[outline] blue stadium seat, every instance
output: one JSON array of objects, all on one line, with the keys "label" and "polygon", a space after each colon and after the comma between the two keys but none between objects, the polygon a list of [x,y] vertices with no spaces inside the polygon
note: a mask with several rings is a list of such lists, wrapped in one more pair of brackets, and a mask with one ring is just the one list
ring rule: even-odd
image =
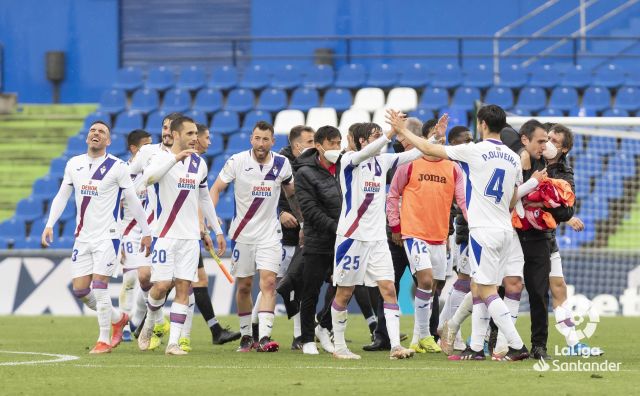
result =
[{"label": "blue stadium seat", "polygon": [[212,71],[211,76],[207,84],[208,87],[213,89],[226,90],[232,89],[238,85],[238,76],[237,69],[233,66],[225,65],[223,66],[215,67]]},{"label": "blue stadium seat", "polygon": [[583,214],[594,219],[599,220],[605,219],[609,216],[608,203],[606,200],[588,199],[584,200],[580,201],[580,207],[578,213]]},{"label": "blue stadium seat", "polygon": [[306,112],[313,107],[319,107],[320,100],[319,99],[319,95],[317,90],[313,88],[299,88],[294,90],[292,94],[291,101],[288,108],[300,110]]},{"label": "blue stadium seat", "polygon": [[68,138],[67,147],[64,154],[66,157],[70,157],[82,154],[87,152],[86,134],[81,133],[79,134]]},{"label": "blue stadium seat", "polygon": [[632,139],[621,139],[621,152],[632,156],[639,156],[640,154],[640,140]]},{"label": "blue stadium seat", "polygon": [[513,93],[511,89],[499,86],[492,86],[487,92],[484,99],[485,103],[498,105],[503,108],[509,108],[513,107],[514,103]]},{"label": "blue stadium seat", "polygon": [[192,118],[196,123],[201,124],[208,126],[209,124],[208,120],[207,115],[206,113],[198,110],[191,110],[187,112],[184,114],[188,117]]},{"label": "blue stadium seat", "polygon": [[610,108],[605,110],[602,114],[603,117],[629,117],[629,112],[626,110],[615,107],[614,108]]},{"label": "blue stadium seat", "polygon": [[37,200],[30,198],[26,198],[19,201],[16,208],[15,219],[20,221],[30,222],[43,215],[43,209],[44,209],[42,200]]},{"label": "blue stadium seat", "polygon": [[598,69],[595,74],[594,85],[602,86],[608,88],[615,88],[619,87],[625,83],[625,79],[626,77],[624,71],[619,67],[614,64],[609,64]]},{"label": "blue stadium seat", "polygon": [[211,124],[211,132],[214,133],[226,135],[232,134],[237,132],[240,126],[238,113],[233,111],[225,110],[214,114]]},{"label": "blue stadium seat", "polygon": [[216,213],[219,217],[224,219],[233,218],[235,210],[235,201],[233,197],[229,195],[225,194],[221,196],[216,207]]},{"label": "blue stadium seat", "polygon": [[258,104],[254,107],[258,110],[273,112],[279,111],[287,107],[287,95],[285,91],[281,89],[271,88],[262,91],[258,100]]},{"label": "blue stadium seat", "polygon": [[582,107],[575,107],[577,108],[572,108],[569,112],[568,116],[571,117],[593,117],[597,116],[597,112],[595,110]]},{"label": "blue stadium seat", "polygon": [[270,77],[264,66],[257,64],[255,64],[250,66],[244,70],[244,74],[240,82],[239,87],[249,89],[257,90],[262,89],[268,85],[270,81]]},{"label": "blue stadium seat", "polygon": [[411,117],[415,117],[424,122],[425,121],[432,119],[435,117],[433,109],[427,108],[419,108],[415,110],[410,112],[409,112],[408,116]]},{"label": "blue stadium seat", "polygon": [[582,103],[582,107],[588,110],[592,110],[597,112],[602,111],[610,107],[611,103],[611,96],[609,91],[607,88],[596,86],[592,86],[587,88],[583,95]]},{"label": "blue stadium seat", "polygon": [[130,110],[136,111],[140,111],[144,113],[148,113],[155,110],[159,107],[159,99],[158,92],[153,89],[139,89],[133,93]]},{"label": "blue stadium seat", "polygon": [[459,87],[455,90],[450,107],[456,109],[461,109],[465,111],[471,111],[474,107],[475,101],[480,100],[480,92],[478,88],[465,86],[463,87]]},{"label": "blue stadium seat", "polygon": [[631,177],[635,175],[636,171],[636,161],[633,155],[622,152],[617,154],[610,157],[607,167],[607,173],[612,173],[624,177]]},{"label": "blue stadium seat", "polygon": [[251,133],[256,123],[260,121],[265,121],[273,125],[273,119],[271,113],[260,110],[254,110],[247,113],[244,118],[242,126],[239,132],[246,133]]},{"label": "blue stadium seat", "polygon": [[192,107],[195,110],[210,114],[218,111],[222,108],[223,98],[222,94],[219,89],[207,88],[199,91],[196,95],[194,103]]},{"label": "blue stadium seat", "polygon": [[601,199],[614,199],[621,198],[623,194],[624,187],[623,186],[624,180],[617,175],[612,173],[608,173],[603,175],[596,179],[594,190],[593,194]]},{"label": "blue stadium seat", "polygon": [[544,88],[552,88],[558,85],[560,79],[560,75],[558,71],[554,70],[552,66],[547,64],[537,68],[533,68],[529,82],[529,85],[534,86],[538,86]]},{"label": "blue stadium seat", "polygon": [[[63,231],[60,233],[61,237],[70,238],[74,238],[75,231],[76,227],[75,223],[72,218],[71,221],[67,220],[67,223],[64,224],[64,227],[62,227]],[[69,207],[68,205],[67,208]]]},{"label": "blue stadium seat", "polygon": [[289,64],[284,64],[274,70],[270,86],[274,88],[287,90],[296,88],[301,85],[302,81],[301,73],[299,69],[293,65]]},{"label": "blue stadium seat", "polygon": [[436,67],[432,74],[432,80],[431,85],[435,87],[448,88],[454,88],[462,84],[462,73],[458,66],[450,63],[445,65],[442,67]]},{"label": "blue stadium seat", "polygon": [[350,108],[352,104],[353,100],[351,94],[348,89],[337,88],[334,88],[327,90],[324,96],[323,107],[333,107],[337,111],[344,111]]},{"label": "blue stadium seat", "polygon": [[40,238],[35,239],[33,238],[25,238],[20,240],[16,240],[14,244],[13,249],[37,249],[41,248],[40,242]]},{"label": "blue stadium seat", "polygon": [[429,84],[430,80],[430,74],[427,68],[423,64],[419,63],[414,63],[405,66],[401,71],[398,83],[399,86],[403,86],[417,88],[421,88]]},{"label": "blue stadium seat", "polygon": [[345,64],[339,69],[336,80],[334,86],[340,88],[347,88],[351,89],[358,88],[362,87],[366,81],[366,71],[363,65],[359,64]]},{"label": "blue stadium seat", "polygon": [[564,76],[561,82],[561,86],[580,89],[586,87],[592,83],[593,77],[591,70],[579,64],[574,66],[564,74]]},{"label": "blue stadium seat", "polygon": [[214,157],[219,155],[224,152],[224,140],[221,134],[210,133],[210,139],[211,143],[207,151],[207,154]]},{"label": "blue stadium seat", "polygon": [[[211,174],[217,175],[222,169],[227,160],[231,157],[232,154],[236,154],[227,151],[226,154],[217,156],[211,165],[210,175]],[[245,149],[245,150],[250,148],[250,144],[248,144],[248,145]]]},{"label": "blue stadium seat", "polygon": [[438,118],[442,116],[445,113],[447,113],[449,117],[449,124],[447,132],[448,137],[448,131],[453,127],[457,125],[461,125],[466,126],[468,125],[468,120],[467,111],[460,109],[454,109],[445,107],[441,108],[438,114]]},{"label": "blue stadium seat", "polygon": [[76,207],[75,200],[71,199],[67,203],[67,204],[60,217],[59,221],[63,222],[65,223],[64,228],[71,228],[71,230],[75,230]]},{"label": "blue stadium seat", "polygon": [[51,162],[49,172],[49,176],[53,178],[62,178],[66,165],[68,158],[64,156],[60,156],[62,157],[54,158]]},{"label": "blue stadium seat", "polygon": [[250,147],[250,142],[251,132],[246,133],[242,132],[230,136],[227,143],[226,152],[235,153],[246,150]]},{"label": "blue stadium seat", "polygon": [[576,176],[574,180],[575,186],[575,194],[577,198],[582,199],[586,198],[590,195],[591,191],[590,182],[590,176],[580,174]]},{"label": "blue stadium seat", "polygon": [[578,104],[578,94],[574,88],[564,87],[558,87],[552,90],[548,106],[562,111],[568,111],[577,106]]},{"label": "blue stadium seat", "polygon": [[124,91],[119,89],[109,89],[102,94],[101,97],[98,110],[105,113],[116,114],[124,110],[126,106],[126,96]]},{"label": "blue stadium seat", "polygon": [[97,111],[96,111],[86,116],[83,125],[83,133],[89,130],[90,126],[96,121],[103,121],[109,123],[110,123],[111,115],[105,112]]},{"label": "blue stadium seat", "polygon": [[518,100],[516,107],[519,109],[533,112],[537,112],[541,110],[545,107],[546,103],[546,94],[543,88],[535,87],[531,86],[527,86],[522,88],[519,95]]},{"label": "blue stadium seat", "polygon": [[517,108],[513,108],[507,111],[509,112],[506,113],[510,113],[517,116],[528,117],[532,115],[532,113],[528,110]]},{"label": "blue stadium seat", "polygon": [[119,69],[117,74],[116,81],[113,85],[114,88],[123,90],[128,91],[132,91],[139,88],[143,86],[143,74],[142,70],[138,67],[134,66],[130,66]]},{"label": "blue stadium seat", "polygon": [[604,136],[591,136],[588,142],[587,147],[587,152],[598,155],[607,155],[614,154],[617,150],[617,143],[616,138],[612,137]]},{"label": "blue stadium seat", "polygon": [[205,84],[206,79],[204,70],[198,66],[193,65],[186,68],[187,69],[182,69],[180,75],[176,84],[176,88],[189,91],[193,91],[201,89]]},{"label": "blue stadium seat", "polygon": [[240,88],[236,88],[229,92],[229,93],[225,107],[225,110],[233,111],[241,113],[247,112],[253,108],[255,99],[254,94],[252,90]]},{"label": "blue stadium seat", "polygon": [[418,107],[420,108],[439,109],[448,105],[449,100],[447,91],[443,88],[435,87],[427,87],[422,93]]},{"label": "blue stadium seat", "polygon": [[465,67],[464,74],[463,84],[468,87],[482,88],[483,89],[493,85],[494,81],[493,71],[491,67],[485,64],[479,64],[466,69]]},{"label": "blue stadium seat", "polygon": [[398,71],[394,65],[384,63],[375,65],[370,69],[369,74],[366,85],[371,87],[388,88],[396,85],[398,81]]},{"label": "blue stadium seat", "polygon": [[106,149],[109,153],[121,159],[126,160],[129,155],[128,147],[127,142],[126,135],[112,135],[111,140],[111,145]]},{"label": "blue stadium seat", "polygon": [[48,200],[52,200],[55,195],[56,195],[60,185],[58,179],[49,176],[45,176],[38,179],[34,182],[31,196],[35,199]]},{"label": "blue stadium seat", "polygon": [[26,229],[24,221],[14,217],[0,223],[0,237],[7,239],[11,243],[18,239],[24,239],[26,236]]},{"label": "blue stadium seat", "polygon": [[500,85],[509,88],[520,88],[526,85],[528,81],[529,77],[528,73],[517,65],[513,64],[501,67],[500,72]]},{"label": "blue stadium seat", "polygon": [[275,143],[272,149],[272,151],[278,152],[289,144],[288,139],[288,135],[286,135],[278,134],[274,136],[275,139]]},{"label": "blue stadium seat", "polygon": [[178,88],[167,91],[164,97],[162,105],[162,110],[169,112],[181,112],[179,113],[186,112],[190,108],[191,102],[191,98],[188,90]]},{"label": "blue stadium seat", "polygon": [[596,224],[594,219],[590,217],[586,217],[581,215],[580,217],[583,222],[585,226],[584,231],[575,231],[570,227],[566,227],[564,237],[570,240],[570,247],[577,248],[586,243],[593,241],[595,237]]},{"label": "blue stadium seat", "polygon": [[564,116],[563,112],[561,110],[553,108],[546,108],[539,112],[538,111],[538,116],[553,117],[560,117]]},{"label": "blue stadium seat", "polygon": [[163,110],[158,110],[149,114],[146,121],[144,129],[148,132],[152,134],[157,134],[161,133],[163,120],[169,113]]},{"label": "blue stadium seat", "polygon": [[303,86],[309,88],[321,89],[325,89],[332,85],[334,81],[334,72],[331,66],[325,65],[313,65],[313,66],[306,68],[303,73]]},{"label": "blue stadium seat", "polygon": [[640,87],[640,70],[636,69],[632,69],[627,71],[626,76],[624,83],[624,85],[629,86]]},{"label": "blue stadium seat", "polygon": [[159,66],[153,68],[149,71],[145,85],[145,87],[149,89],[153,89],[159,91],[164,91],[173,87],[175,83],[175,76],[174,72],[165,66]]},{"label": "blue stadium seat", "polygon": [[630,112],[636,112],[640,107],[640,88],[632,86],[625,86],[620,88],[617,92],[615,102],[615,107],[622,110],[626,110]]},{"label": "blue stadium seat", "polygon": [[[143,126],[143,118],[141,113],[137,111],[129,111],[119,114],[117,117],[115,123],[113,127],[113,133],[119,135],[125,135],[135,129],[141,129]],[[85,151],[86,149],[86,143],[85,145]]]},{"label": "blue stadium seat", "polygon": [[575,155],[575,162],[574,171],[576,175],[580,175],[580,177],[588,178],[590,177],[599,176],[603,171],[603,166],[601,157],[597,155],[588,152],[581,155]]},{"label": "blue stadium seat", "polygon": [[580,153],[584,152],[585,148],[584,147],[584,140],[583,135],[574,133],[573,138],[574,136],[574,141],[572,151],[571,149],[570,155],[576,155]]}]

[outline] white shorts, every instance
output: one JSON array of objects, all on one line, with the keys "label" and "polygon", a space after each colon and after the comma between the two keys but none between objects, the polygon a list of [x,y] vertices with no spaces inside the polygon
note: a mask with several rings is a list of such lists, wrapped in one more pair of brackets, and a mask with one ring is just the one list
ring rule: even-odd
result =
[{"label": "white shorts", "polygon": [[112,276],[116,268],[118,250],[120,241],[117,239],[108,239],[99,241],[87,242],[75,241],[71,257],[72,264],[71,267],[72,277],[76,278],[88,275],[95,274],[107,276]]},{"label": "white shorts", "polygon": [[511,249],[510,246],[513,240],[513,230],[505,230],[498,228],[484,228],[478,228],[470,229],[469,239],[470,249],[469,255],[470,259],[470,266],[472,279],[477,283],[483,285],[501,285],[507,260],[507,256]]},{"label": "white shorts", "polygon": [[120,245],[120,253],[124,256],[122,261],[124,270],[134,270],[141,266],[151,266],[151,261],[152,255],[145,257],[146,251],[140,251],[140,244],[142,236],[140,235],[128,235],[122,237]]},{"label": "white shorts", "polygon": [[240,278],[250,277],[255,274],[256,270],[267,270],[278,274],[281,263],[283,260],[283,251],[281,241],[276,241],[263,244],[246,244],[236,242],[232,252],[230,273],[235,277]]},{"label": "white shorts", "polygon": [[282,245],[281,263],[279,269],[277,273],[277,278],[283,278],[286,274],[297,246]]},{"label": "white shorts", "polygon": [[455,260],[458,273],[461,273],[466,275],[470,275],[469,255],[468,240],[459,245],[455,245],[454,254],[454,260]]},{"label": "white shorts", "polygon": [[361,241],[352,239],[337,235],[335,246],[335,258],[333,276],[333,284],[339,286],[353,286],[357,285],[376,286],[378,281],[385,280],[395,281],[395,276],[390,252],[387,240],[375,241]]},{"label": "white shorts", "polygon": [[562,262],[561,258],[560,253],[559,251],[552,253],[550,257],[551,261],[551,270],[549,276],[552,277],[564,277],[563,275]]},{"label": "white shorts", "polygon": [[154,238],[151,257],[151,282],[166,281],[170,281],[176,279],[180,279],[194,282],[198,280],[197,272],[200,250],[199,240],[185,239],[161,238]]},{"label": "white shorts", "polygon": [[514,229],[511,240],[510,247],[507,254],[506,259],[504,270],[504,277],[510,276],[523,278],[524,257],[523,252],[519,238],[517,233]]},{"label": "white shorts", "polygon": [[447,250],[445,244],[437,245],[433,245],[417,238],[408,238],[403,241],[405,249],[410,266],[411,273],[414,274],[418,271],[432,269],[433,278],[437,280],[445,280],[447,268]]}]

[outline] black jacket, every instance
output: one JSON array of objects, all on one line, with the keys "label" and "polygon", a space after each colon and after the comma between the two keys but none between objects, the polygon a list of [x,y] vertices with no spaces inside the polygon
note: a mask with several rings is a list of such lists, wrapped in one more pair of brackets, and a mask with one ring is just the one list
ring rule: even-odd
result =
[{"label": "black jacket", "polygon": [[[282,244],[289,246],[297,246],[299,243],[299,233],[300,227],[298,226],[294,228],[287,228],[282,224]],[[278,207],[281,212],[287,212],[293,214],[291,208],[284,192],[285,191],[281,191],[279,199]],[[295,181],[295,170],[294,164],[295,158],[289,145],[280,150],[279,154],[280,154],[288,158],[292,166]],[[297,180],[295,182],[297,187]]]},{"label": "black jacket", "polygon": [[342,202],[342,196],[338,179],[319,163],[317,150],[313,148],[307,150],[297,158],[293,165],[295,172],[295,184],[296,196],[301,207],[304,219],[304,252],[319,254],[333,254],[338,223]]}]

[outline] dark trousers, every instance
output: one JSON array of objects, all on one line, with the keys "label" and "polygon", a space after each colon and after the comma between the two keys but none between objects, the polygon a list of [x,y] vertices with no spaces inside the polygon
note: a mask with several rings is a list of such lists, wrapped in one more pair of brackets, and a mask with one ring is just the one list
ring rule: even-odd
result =
[{"label": "dark trousers", "polygon": [[[314,334],[316,308],[321,288],[332,269],[334,255],[330,254],[315,254],[303,252],[303,286],[301,298],[300,314],[301,326],[301,343],[314,342],[315,332]],[[325,308],[323,309],[319,319],[321,326],[326,328],[331,329],[331,318],[330,311],[325,304]],[[326,292],[335,295],[335,288],[330,287]],[[333,300],[333,296],[328,296],[324,300],[329,302]]]},{"label": "dark trousers", "polygon": [[550,254],[550,240],[546,239],[537,239],[531,240],[521,235],[520,238],[525,260],[524,267],[524,281],[529,297],[531,321],[531,346],[542,346],[546,347],[548,336],[548,306],[549,276],[551,267]]},{"label": "dark trousers", "polygon": [[[388,242],[394,269],[396,294],[399,295],[400,287],[400,279],[404,273],[405,269],[409,267],[409,262],[405,250],[403,246],[399,246],[390,241]],[[389,343],[389,338],[386,326],[386,321],[384,315],[383,300],[381,295],[378,300],[377,315],[378,319],[377,326],[374,333],[375,337],[380,339],[384,342]]]}]

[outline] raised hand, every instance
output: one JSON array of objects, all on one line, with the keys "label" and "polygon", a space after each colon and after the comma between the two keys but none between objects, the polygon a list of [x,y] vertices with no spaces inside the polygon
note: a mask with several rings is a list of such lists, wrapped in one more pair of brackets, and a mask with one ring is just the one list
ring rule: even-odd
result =
[{"label": "raised hand", "polygon": [[439,140],[445,137],[448,125],[449,119],[448,113],[444,113],[440,118],[434,128],[435,134],[436,139]]},{"label": "raised hand", "polygon": [[197,151],[193,149],[186,149],[188,150],[184,150],[174,156],[177,162],[181,161],[190,156],[193,154],[197,153]]}]

